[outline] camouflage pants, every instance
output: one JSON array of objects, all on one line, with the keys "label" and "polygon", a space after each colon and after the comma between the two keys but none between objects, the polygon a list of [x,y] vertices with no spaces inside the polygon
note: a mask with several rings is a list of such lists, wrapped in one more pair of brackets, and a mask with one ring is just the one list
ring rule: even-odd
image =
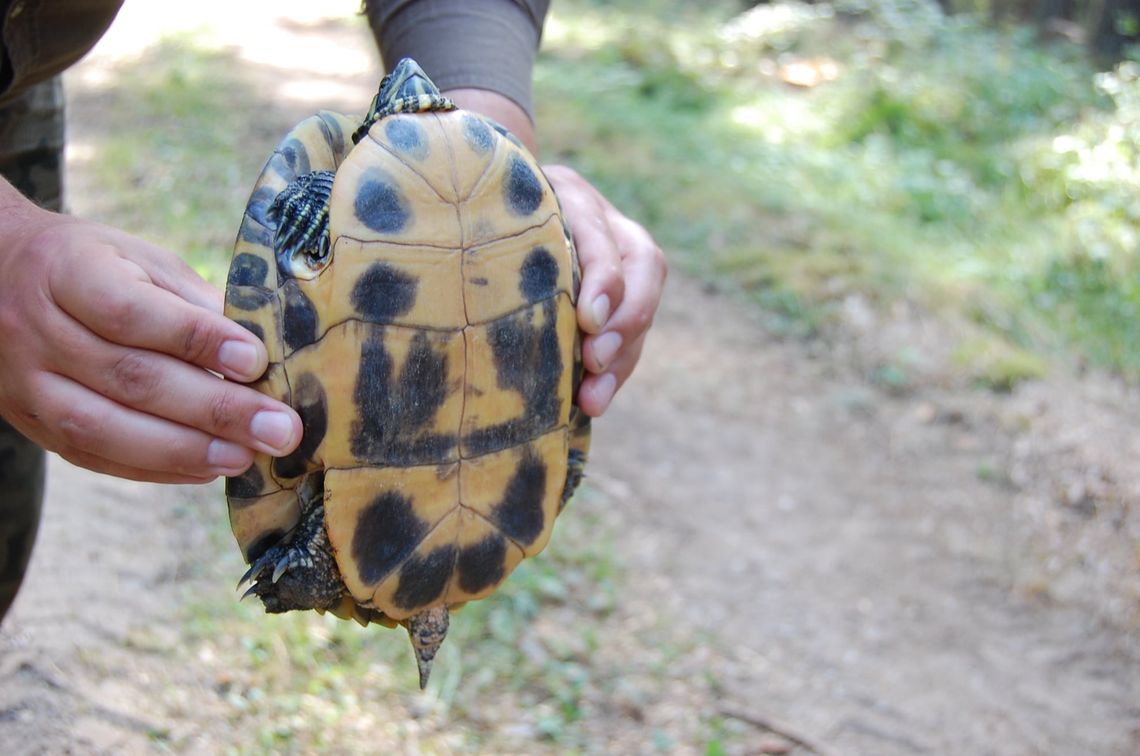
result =
[{"label": "camouflage pants", "polygon": [[[35,86],[0,108],[0,173],[26,196],[48,209],[61,211],[64,132],[63,96],[60,81],[56,78]],[[44,451],[24,437],[0,417],[0,620],[6,614],[22,582],[32,550],[41,515],[45,468]]]}]

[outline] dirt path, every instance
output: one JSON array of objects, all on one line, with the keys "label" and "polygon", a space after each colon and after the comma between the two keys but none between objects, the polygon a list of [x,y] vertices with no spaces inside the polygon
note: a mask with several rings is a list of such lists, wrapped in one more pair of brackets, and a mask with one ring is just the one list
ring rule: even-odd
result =
[{"label": "dirt path", "polygon": [[[598,427],[589,483],[620,539],[624,566],[617,626],[669,627],[698,642],[671,681],[681,692],[642,691],[644,708],[616,695],[588,716],[613,753],[651,751],[654,725],[713,713],[744,727],[732,746],[748,753],[792,747],[767,731],[782,730],[828,753],[1140,754],[1140,597],[1123,588],[1137,583],[1140,485],[1137,396],[1088,383],[1042,384],[1005,398],[964,391],[923,389],[892,399],[865,383],[857,354],[818,343],[782,342],[767,334],[756,312],[675,274],[639,373]],[[210,542],[208,524],[223,516],[220,488],[163,488],[100,477],[52,460],[45,522],[27,584],[0,632],[0,753],[134,753],[172,747],[182,752],[217,753],[231,744],[229,710],[210,659],[193,657],[184,645],[183,609],[219,589],[201,578],[204,563],[231,546]],[[600,656],[620,657],[627,639],[605,638]],[[703,753],[703,740],[675,742],[675,753]]]},{"label": "dirt path", "polygon": [[604,486],[622,508],[630,533],[633,575],[652,575],[654,586],[671,592],[680,617],[712,632],[729,649],[723,674],[723,710],[785,721],[839,753],[1133,753],[1140,749],[1140,661],[1127,638],[1104,629],[1082,608],[1031,601],[1014,591],[1020,554],[1012,488],[979,480],[979,470],[1001,464],[1010,444],[990,427],[972,425],[988,398],[963,394],[892,402],[847,379],[828,354],[810,357],[802,346],[770,341],[741,308],[704,294],[695,283],[676,279],[642,372],[599,432],[597,458],[605,476]]},{"label": "dirt path", "polygon": [[[830,753],[1134,753],[1140,746],[1140,663],[1125,633],[1110,631],[1077,607],[1032,601],[1013,592],[1011,490],[978,480],[979,465],[1003,454],[1000,439],[972,426],[949,396],[931,416],[929,401],[890,402],[843,378],[828,358],[766,337],[749,310],[705,293],[692,281],[675,276],[641,372],[599,428],[592,483],[611,502],[627,548],[625,600],[708,633],[707,672],[718,680],[715,700],[696,702],[729,716],[776,723]],[[52,466],[47,519],[28,583],[0,636],[0,740],[6,752],[133,752],[149,750],[155,732],[191,751],[215,752],[225,731],[224,706],[200,669],[166,662],[180,635],[178,607],[194,597],[196,560],[211,552],[203,522],[220,508],[217,489],[173,489],[114,481],[55,462]],[[630,720],[611,724],[632,746],[646,746],[645,733]]]}]

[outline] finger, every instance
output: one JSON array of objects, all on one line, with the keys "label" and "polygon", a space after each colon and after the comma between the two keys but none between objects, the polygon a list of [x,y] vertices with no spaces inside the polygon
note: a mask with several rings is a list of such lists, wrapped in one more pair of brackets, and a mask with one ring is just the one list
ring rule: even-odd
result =
[{"label": "finger", "polygon": [[116,245],[122,255],[140,266],[156,285],[193,304],[218,314],[222,313],[224,298],[222,292],[207,282],[178,256],[167,250],[143,240],[113,229],[107,230],[123,238]]},{"label": "finger", "polygon": [[658,307],[667,275],[667,264],[663,253],[646,231],[639,224],[621,217],[614,224],[619,229],[618,238],[623,250],[623,270],[625,282],[625,293],[621,303],[604,326],[602,337],[613,331],[621,334],[624,343],[631,343],[650,328]]},{"label": "finger", "polygon": [[545,169],[555,188],[573,237],[582,273],[582,280],[578,298],[577,310],[580,329],[588,333],[597,333],[621,301],[624,291],[620,250],[613,236],[609,223],[609,203],[591,186],[575,172],[562,166],[552,166]]},{"label": "finger", "polygon": [[302,432],[300,417],[289,406],[242,384],[223,380],[204,370],[159,353],[108,344],[89,334],[78,334],[76,353],[90,356],[57,368],[58,372],[125,407],[255,449],[276,456],[287,454],[299,443]]},{"label": "finger", "polygon": [[137,481],[167,484],[206,484],[216,479],[216,475],[202,477],[178,474],[157,473],[126,465],[115,463],[97,455],[72,449],[63,449],[56,452],[62,458],[73,464],[95,472]]},{"label": "finger", "polygon": [[93,332],[113,343],[154,350],[223,374],[237,381],[253,381],[265,372],[267,364],[266,348],[256,336],[232,321],[156,286],[147,279],[144,271],[132,262],[117,257],[103,265],[61,267],[53,278],[51,285],[52,294],[61,308]]},{"label": "finger", "polygon": [[604,373],[587,373],[579,387],[577,403],[584,413],[592,417],[599,417],[607,410],[615,395],[632,373],[640,357],[644,344],[644,335],[629,346]]},{"label": "finger", "polygon": [[254,461],[252,451],[235,443],[215,438],[203,432],[121,406],[63,376],[46,373],[42,383],[44,400],[38,412],[42,427],[55,436],[51,448],[67,450],[77,458],[99,458],[121,469],[143,471],[149,481],[161,477],[207,478],[219,475],[238,475]]},{"label": "finger", "polygon": [[621,303],[625,288],[622,272],[620,251],[610,232],[608,224],[595,222],[597,216],[576,220],[568,213],[567,217],[574,239],[582,274],[577,310],[580,328],[587,333],[597,333],[602,329],[612,313]]}]

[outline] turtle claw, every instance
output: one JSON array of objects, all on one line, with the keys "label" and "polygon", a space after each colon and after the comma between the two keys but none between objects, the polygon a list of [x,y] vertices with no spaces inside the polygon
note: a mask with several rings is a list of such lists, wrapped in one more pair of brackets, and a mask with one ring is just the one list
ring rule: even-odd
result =
[{"label": "turtle claw", "polygon": [[240,590],[244,584],[248,582],[252,578],[255,567],[251,566],[239,579],[236,586],[235,585],[235,590]]},{"label": "turtle claw", "polygon": [[295,560],[295,552],[290,551],[277,562],[271,578],[271,583],[276,584],[281,577],[293,564]]},{"label": "turtle claw", "polygon": [[240,590],[243,585],[252,580],[256,582],[260,575],[273,561],[271,557],[273,550],[255,560],[241,577],[238,582],[235,590]]},{"label": "turtle claw", "polygon": [[254,584],[247,589],[239,599],[239,601],[243,601],[247,598],[251,596],[257,595],[257,586],[258,585]]}]

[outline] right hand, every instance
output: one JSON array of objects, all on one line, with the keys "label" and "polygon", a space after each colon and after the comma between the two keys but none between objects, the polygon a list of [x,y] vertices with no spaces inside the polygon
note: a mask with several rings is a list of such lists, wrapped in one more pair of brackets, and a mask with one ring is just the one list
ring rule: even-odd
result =
[{"label": "right hand", "polygon": [[[267,367],[267,352],[259,339],[222,315],[223,296],[174,254],[115,229],[43,210],[21,199],[0,208],[5,218],[0,226],[0,415],[36,443],[85,468],[126,478],[158,482],[201,483],[220,475],[238,475],[252,463],[254,450],[280,457],[292,451],[302,438],[301,420],[291,408],[239,383],[258,379]],[[232,380],[224,382],[210,370]]]}]

